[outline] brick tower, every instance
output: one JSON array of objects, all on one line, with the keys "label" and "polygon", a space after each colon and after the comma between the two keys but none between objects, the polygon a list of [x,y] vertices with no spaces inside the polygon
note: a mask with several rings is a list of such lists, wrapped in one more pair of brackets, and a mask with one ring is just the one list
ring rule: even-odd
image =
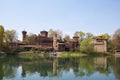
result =
[{"label": "brick tower", "polygon": [[54,34],[53,39],[53,47],[56,52],[58,50],[57,39],[57,34]]},{"label": "brick tower", "polygon": [[40,32],[42,37],[48,37],[48,32],[46,31],[42,31]]},{"label": "brick tower", "polygon": [[27,33],[27,31],[23,30],[25,31],[22,31],[23,40],[21,41],[24,41],[26,37]]}]

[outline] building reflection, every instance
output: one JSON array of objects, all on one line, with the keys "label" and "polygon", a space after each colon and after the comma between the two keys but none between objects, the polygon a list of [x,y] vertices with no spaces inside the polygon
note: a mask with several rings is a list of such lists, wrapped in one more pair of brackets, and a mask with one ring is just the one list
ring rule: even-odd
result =
[{"label": "building reflection", "polygon": [[99,70],[103,70],[107,69],[107,58],[105,57],[98,57],[94,58],[94,67]]},{"label": "building reflection", "polygon": [[64,72],[70,72],[70,70],[72,70],[75,76],[78,77],[91,76],[93,73],[98,72],[102,74],[107,75],[111,73],[112,73],[111,69],[108,69],[111,67],[115,75],[115,76],[119,78],[120,74],[120,67],[119,69],[120,63],[120,59],[114,60],[116,59],[104,57],[91,57],[93,58],[88,57],[72,58],[55,58],[57,57],[51,58],[9,58],[11,57],[4,59],[0,59],[0,80],[4,79],[2,78],[4,77],[8,77],[10,78],[15,77],[17,72],[16,72],[18,67],[20,66],[22,67],[21,76],[23,77],[27,77],[26,75],[32,74],[39,73],[41,77],[53,77],[57,76],[61,77]]},{"label": "building reflection", "polygon": [[59,65],[59,63],[58,58],[54,58],[53,61],[53,76],[57,75],[57,69]]}]

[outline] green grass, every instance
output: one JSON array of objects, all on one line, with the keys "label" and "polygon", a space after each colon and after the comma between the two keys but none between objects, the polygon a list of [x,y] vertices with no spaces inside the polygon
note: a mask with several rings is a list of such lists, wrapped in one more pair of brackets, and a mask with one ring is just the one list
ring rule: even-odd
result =
[{"label": "green grass", "polygon": [[77,51],[74,52],[70,51],[64,51],[61,53],[66,54],[83,54],[81,52]]},{"label": "green grass", "polygon": [[44,51],[34,51],[30,50],[32,51],[22,51],[18,54],[35,54],[33,53],[43,54],[46,52]]},{"label": "green grass", "polygon": [[33,54],[35,52],[31,51],[24,51],[20,52],[20,54]]}]

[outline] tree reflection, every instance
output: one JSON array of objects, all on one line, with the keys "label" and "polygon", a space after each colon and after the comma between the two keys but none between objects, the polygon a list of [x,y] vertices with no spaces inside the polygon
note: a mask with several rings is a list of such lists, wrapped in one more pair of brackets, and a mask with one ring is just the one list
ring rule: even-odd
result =
[{"label": "tree reflection", "polygon": [[3,59],[0,59],[0,79],[2,80],[4,76],[5,77],[8,78],[12,78],[16,77],[17,69],[20,66],[22,66],[21,76],[24,77],[28,77],[25,75],[32,75],[36,73],[36,72],[40,74],[41,77],[52,77],[56,76],[58,77],[62,77],[62,74],[65,72],[70,72],[71,68],[76,77],[90,76],[96,72],[99,72],[101,74],[107,75],[111,73],[111,69],[108,68],[112,67],[113,69],[115,74],[118,79],[120,79],[120,67],[119,69],[120,63],[120,59],[115,60],[115,59],[103,57],[86,57],[70,58],[33,58],[35,57],[31,58],[27,58],[11,57],[7,57]]},{"label": "tree reflection", "polygon": [[119,80],[120,80],[120,58],[109,58],[108,61],[109,59],[109,64],[112,68],[115,75],[118,79]]},{"label": "tree reflection", "polygon": [[22,75],[21,73],[22,77],[26,77],[26,72],[23,66],[22,69]]},{"label": "tree reflection", "polygon": [[[10,61],[8,57],[7,59],[6,56],[4,59],[0,59],[0,61],[3,63],[0,63],[2,65],[0,66],[1,72],[0,70],[1,74],[2,75],[3,75],[3,76],[7,78],[11,78],[15,77],[15,75],[17,71],[16,72],[18,65],[16,61],[15,62],[12,56]],[[2,74],[2,73],[3,73],[3,74]]]},{"label": "tree reflection", "polygon": [[2,80],[4,75],[3,69],[2,68],[3,64],[0,60],[0,80]]}]

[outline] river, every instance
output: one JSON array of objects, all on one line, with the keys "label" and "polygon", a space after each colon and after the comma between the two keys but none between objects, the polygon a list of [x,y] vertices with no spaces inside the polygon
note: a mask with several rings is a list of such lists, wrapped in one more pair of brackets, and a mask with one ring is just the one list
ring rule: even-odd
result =
[{"label": "river", "polygon": [[80,57],[66,57],[62,58],[50,57],[43,57],[45,58],[39,57],[35,57],[23,58],[15,56],[9,56],[5,57],[0,57],[0,80],[120,80],[120,58],[110,57],[92,57],[88,56]]}]

